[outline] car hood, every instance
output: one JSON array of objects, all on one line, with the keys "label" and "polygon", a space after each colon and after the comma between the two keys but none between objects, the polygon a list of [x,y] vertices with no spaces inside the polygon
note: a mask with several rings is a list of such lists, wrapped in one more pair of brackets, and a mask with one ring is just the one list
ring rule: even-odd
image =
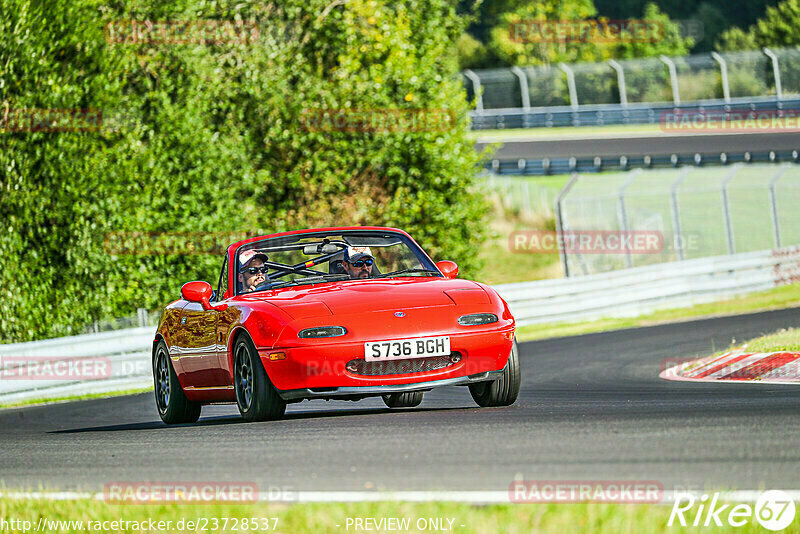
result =
[{"label": "car hood", "polygon": [[461,304],[471,304],[490,303],[487,294],[477,283],[466,280],[421,277],[412,279],[395,279],[333,282],[308,286],[289,287],[267,292],[257,297],[278,307],[296,319],[318,316],[355,314],[364,312],[450,306]]}]

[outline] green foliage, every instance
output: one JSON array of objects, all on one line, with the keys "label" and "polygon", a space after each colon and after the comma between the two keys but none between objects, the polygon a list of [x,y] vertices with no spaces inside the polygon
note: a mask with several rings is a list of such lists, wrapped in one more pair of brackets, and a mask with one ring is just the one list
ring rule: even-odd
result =
[{"label": "green foliage", "polygon": [[563,1],[559,0],[545,0],[541,2],[526,3],[502,16],[499,24],[492,29],[488,47],[495,57],[507,65],[536,65],[562,62],[594,61],[601,58],[602,45],[589,41],[585,42],[575,41],[565,43],[557,42],[536,42],[536,31],[530,40],[525,29],[527,24],[548,21],[567,21],[584,20],[597,15],[592,0]]},{"label": "green foliage", "polygon": [[687,28],[687,32],[697,32],[698,34],[691,52],[694,54],[716,50],[715,46],[715,42],[723,32],[729,28],[734,27],[732,19],[734,9],[723,5],[716,5],[708,1],[704,1],[698,5],[697,10],[688,19],[689,26]]},{"label": "green foliage", "polygon": [[640,40],[620,43],[614,51],[615,57],[626,59],[631,58],[656,57],[660,55],[675,56],[682,56],[688,54],[690,49],[694,44],[692,38],[682,38],[679,25],[675,22],[670,20],[669,16],[659,9],[657,5],[653,2],[646,4],[641,19],[656,23],[661,37],[652,41]]},{"label": "green foliage", "polygon": [[[129,314],[139,307],[157,309],[175,298],[182,283],[191,279],[218,280],[221,255],[183,254],[119,254],[107,246],[108,235],[121,232],[272,232],[312,226],[377,224],[407,229],[434,258],[456,260],[465,276],[475,275],[480,267],[475,252],[485,235],[486,204],[473,184],[479,157],[467,137],[466,104],[457,71],[455,42],[463,32],[463,23],[448,0],[353,0],[346,3],[323,0],[291,0],[278,3],[187,0],[157,4],[136,0],[105,5],[96,0],[53,0],[45,4],[23,0],[0,0],[0,66],[0,109],[100,109],[105,117],[100,131],[0,131],[0,220],[4,224],[0,247],[0,334],[4,343],[77,333],[92,320]],[[129,19],[159,21],[256,21],[261,32],[257,39],[189,44],[109,42],[103,32],[108,22]],[[394,116],[422,109],[451,113],[456,121],[434,129],[409,128],[386,131],[332,131],[309,126],[309,118],[330,110],[371,112],[373,116]]]},{"label": "green foliage", "polygon": [[651,31],[645,39],[588,38],[584,39],[572,38],[562,42],[552,39],[539,39],[536,24],[546,22],[595,20],[600,23],[610,22],[608,18],[599,16],[593,0],[545,0],[538,2],[506,2],[507,11],[490,15],[479,9],[479,13],[489,20],[496,20],[495,25],[486,32],[486,55],[464,55],[463,66],[468,67],[526,65],[544,65],[548,64],[603,61],[614,58],[620,59],[650,57],[661,55],[686,55],[693,44],[692,38],[681,38],[679,25],[673,21],[654,3],[647,3],[641,13],[627,17],[656,23],[657,30]]},{"label": "green foliage", "polygon": [[800,45],[800,36],[798,32],[798,24],[800,24],[800,0],[784,0],[775,6],[767,8],[765,16],[758,20],[751,29],[756,43],[761,46],[787,47]]},{"label": "green foliage", "polygon": [[790,47],[800,45],[800,34],[797,30],[800,25],[800,0],[784,0],[775,6],[767,7],[765,15],[761,18],[745,32],[738,28],[732,28],[722,34],[718,44],[721,49],[730,50],[757,49],[763,47]]},{"label": "green foliage", "polygon": [[[745,28],[763,15],[767,6],[776,4],[778,0],[657,0],[658,7],[672,18],[694,24],[701,23],[702,32],[690,53],[698,53],[710,51],[722,32],[732,27]],[[613,19],[619,19],[639,16],[642,6],[642,0],[595,0],[595,4],[600,14]]]},{"label": "green foliage", "polygon": [[487,52],[483,44],[468,33],[463,33],[459,38],[456,44],[459,65],[461,69],[472,67],[478,67],[491,66],[486,64],[487,56]]},{"label": "green foliage", "polygon": [[721,51],[757,50],[758,46],[752,33],[748,31],[747,32],[737,27],[732,27],[722,33],[716,44],[716,48]]}]

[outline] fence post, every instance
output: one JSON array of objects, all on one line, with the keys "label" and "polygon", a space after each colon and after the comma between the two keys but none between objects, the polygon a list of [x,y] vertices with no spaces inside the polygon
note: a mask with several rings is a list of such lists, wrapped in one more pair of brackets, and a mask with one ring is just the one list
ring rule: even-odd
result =
[{"label": "fence post", "polygon": [[718,53],[712,50],[711,54],[712,58],[719,64],[720,68],[721,77],[723,92],[724,101],[729,104],[730,100],[730,95],[728,78],[727,65],[725,59]]},{"label": "fence post", "polygon": [[565,224],[562,208],[562,201],[574,185],[579,180],[579,173],[573,172],[569,180],[556,196],[554,202],[556,225],[556,243],[565,278],[570,276],[567,254],[560,245],[564,234]]},{"label": "fence post", "polygon": [[463,74],[473,83],[473,89],[476,99],[476,111],[482,112],[484,110],[482,97],[481,90],[481,84],[479,76],[473,71],[469,69],[464,69]]},{"label": "fence post", "polygon": [[678,195],[678,189],[690,172],[691,168],[687,166],[683,168],[678,178],[671,186],[671,207],[673,222],[673,226],[674,234],[678,237],[674,241],[677,246],[678,260],[680,261],[685,259],[684,249],[685,241],[682,232],[680,217]]},{"label": "fence post", "polygon": [[667,65],[670,75],[673,97],[673,102],[675,106],[680,105],[680,101],[679,90],[676,67],[673,61],[668,57],[664,55],[660,55],[659,57],[661,61]]},{"label": "fence post", "polygon": [[628,105],[627,97],[626,84],[625,80],[624,71],[622,65],[611,58],[608,62],[611,67],[616,71],[618,84],[620,103],[623,107]]},{"label": "fence post", "polygon": [[513,66],[515,67],[511,67],[511,71],[519,78],[521,95],[522,108],[526,111],[530,109],[530,97],[529,86],[527,76],[523,70],[517,66]]},{"label": "fence post", "polygon": [[529,184],[527,179],[523,179],[523,212],[528,216],[532,215],[530,196]]},{"label": "fence post", "polygon": [[138,320],[139,327],[143,327],[148,326],[147,321],[148,323],[148,314],[147,309],[143,308],[137,308],[137,312]]},{"label": "fence post", "polygon": [[728,184],[735,176],[739,172],[739,167],[737,164],[729,173],[723,181],[722,184],[722,190],[723,212],[726,230],[728,253],[733,255],[735,252],[735,245],[733,236],[733,232],[728,194]]},{"label": "fence post", "polygon": [[764,54],[768,56],[771,60],[775,84],[776,92],[776,98],[781,101],[782,98],[782,87],[781,83],[779,62],[777,57],[773,51],[766,47],[765,46],[762,50]]},{"label": "fence post", "polygon": [[788,166],[784,166],[774,175],[770,181],[769,187],[769,191],[773,229],[775,248],[781,248],[781,243],[780,224],[779,222],[777,206],[777,198],[775,188],[779,180],[788,169]]},{"label": "fence post", "polygon": [[579,105],[574,75],[574,72],[571,67],[561,61],[558,65],[561,70],[566,74],[570,98],[570,104],[573,109],[577,109]]},{"label": "fence post", "polygon": [[[637,169],[631,172],[628,178],[620,187],[617,192],[618,198],[618,217],[623,237],[628,231],[628,223],[625,202],[625,191],[633,182],[637,175],[641,173],[641,169]],[[630,250],[627,250],[625,256],[626,267],[632,267],[632,259]]]}]

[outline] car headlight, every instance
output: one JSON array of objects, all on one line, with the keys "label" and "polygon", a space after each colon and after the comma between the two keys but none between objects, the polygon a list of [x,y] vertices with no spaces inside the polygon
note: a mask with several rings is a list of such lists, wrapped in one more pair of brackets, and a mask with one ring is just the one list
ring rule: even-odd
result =
[{"label": "car headlight", "polygon": [[480,313],[476,314],[473,314],[461,316],[458,320],[458,324],[466,326],[470,326],[487,324],[497,322],[499,318],[495,315],[490,313]]},{"label": "car headlight", "polygon": [[347,331],[344,327],[338,326],[326,326],[322,327],[309,328],[302,330],[298,333],[298,337],[303,338],[320,338],[337,337],[345,335]]}]

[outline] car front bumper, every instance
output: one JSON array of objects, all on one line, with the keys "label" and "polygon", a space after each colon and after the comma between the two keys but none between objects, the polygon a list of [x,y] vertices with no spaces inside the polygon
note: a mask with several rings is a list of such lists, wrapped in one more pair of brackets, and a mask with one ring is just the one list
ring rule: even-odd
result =
[{"label": "car front bumper", "polygon": [[279,396],[285,400],[320,399],[350,397],[357,399],[374,396],[417,391],[424,391],[443,386],[463,386],[486,381],[493,381],[501,378],[504,369],[485,372],[474,375],[416,383],[373,386],[340,387],[326,388],[307,388],[282,391],[278,390]]},{"label": "car front bumper", "polygon": [[[384,364],[390,367],[399,366],[386,372],[370,370],[351,369],[348,364],[364,364],[364,341],[321,342],[288,348],[259,349],[259,354],[272,384],[279,392],[296,391],[305,392],[301,397],[308,398],[356,395],[372,391],[379,395],[383,391],[393,392],[410,391],[433,387],[441,383],[447,385],[468,383],[487,379],[480,376],[505,368],[512,346],[514,330],[512,326],[501,330],[450,334],[451,356],[458,358],[452,362],[423,369],[404,370],[403,363],[410,360],[393,360]],[[371,388],[394,387],[400,388],[390,391]],[[277,351],[281,355],[279,360],[271,359]],[[341,392],[334,396],[330,392]]]}]

